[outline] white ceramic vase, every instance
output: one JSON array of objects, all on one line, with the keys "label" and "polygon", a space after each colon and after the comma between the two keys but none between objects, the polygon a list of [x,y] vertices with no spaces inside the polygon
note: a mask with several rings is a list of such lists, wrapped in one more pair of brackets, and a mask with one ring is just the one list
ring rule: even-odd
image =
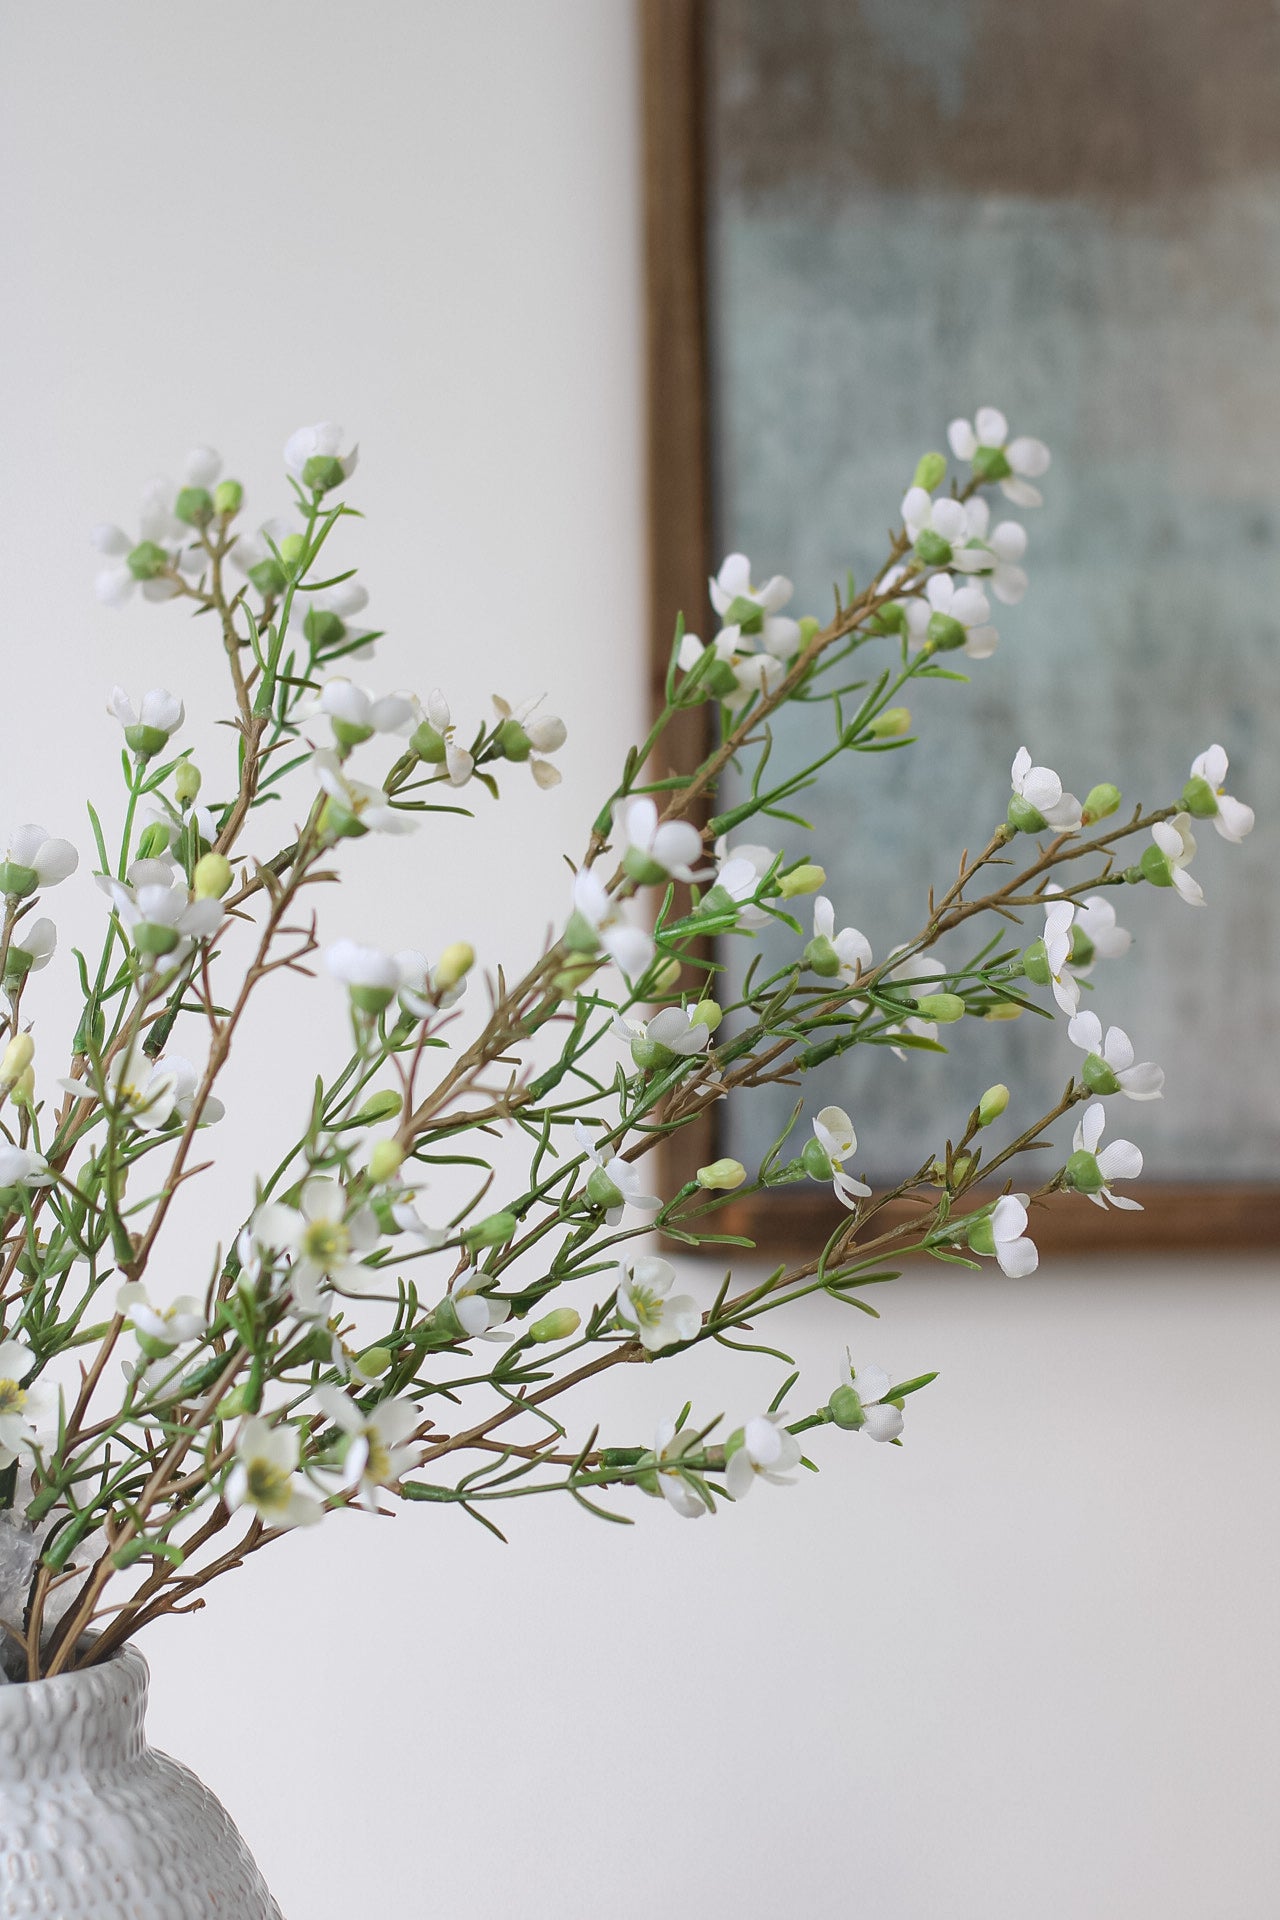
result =
[{"label": "white ceramic vase", "polygon": [[130,1647],[98,1667],[27,1684],[0,1685],[0,1920],[220,1920],[283,1920],[241,1836],[218,1801],[191,1772],[146,1745],[144,1726],[149,1671],[142,1656]]}]

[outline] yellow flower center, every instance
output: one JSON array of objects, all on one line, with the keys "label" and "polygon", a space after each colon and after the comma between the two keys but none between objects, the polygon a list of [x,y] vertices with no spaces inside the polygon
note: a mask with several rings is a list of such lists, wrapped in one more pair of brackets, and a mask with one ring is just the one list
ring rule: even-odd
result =
[{"label": "yellow flower center", "polygon": [[638,1325],[654,1327],[661,1325],[663,1306],[662,1297],[643,1287],[637,1285],[633,1282],[629,1289],[629,1298]]},{"label": "yellow flower center", "polygon": [[369,1450],[363,1472],[365,1478],[379,1485],[385,1485],[392,1478],[392,1466],[390,1452],[386,1445],[375,1435],[372,1429],[366,1428],[363,1434]]},{"label": "yellow flower center", "polygon": [[315,1221],[308,1224],[303,1242],[304,1256],[324,1272],[328,1272],[345,1258],[350,1248],[350,1237],[344,1223],[335,1221]]},{"label": "yellow flower center", "polygon": [[21,1413],[27,1403],[27,1393],[16,1380],[0,1378],[0,1416]]},{"label": "yellow flower center", "polygon": [[286,1470],[263,1459],[255,1459],[249,1463],[247,1474],[249,1494],[253,1504],[260,1508],[281,1509],[287,1506],[290,1496],[289,1475]]}]

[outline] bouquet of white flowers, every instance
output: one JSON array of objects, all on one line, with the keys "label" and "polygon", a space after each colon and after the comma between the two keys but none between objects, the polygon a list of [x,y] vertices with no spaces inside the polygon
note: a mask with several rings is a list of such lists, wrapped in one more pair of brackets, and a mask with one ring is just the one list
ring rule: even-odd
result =
[{"label": "bouquet of white flowers", "polygon": [[[101,528],[101,598],[186,602],[227,660],[236,773],[212,799],[183,739],[183,700],[164,689],[110,697],[124,739],[122,808],[88,810],[104,928],[98,956],[76,954],[84,1005],[62,1045],[32,1037],[32,1004],[57,942],[44,897],[78,869],[77,848],[35,824],[16,827],[0,856],[4,1025],[0,1077],[0,1668],[13,1681],[100,1663],[160,1614],[190,1609],[208,1584],[296,1526],[397,1501],[452,1505],[495,1530],[495,1503],[559,1491],[596,1516],[629,1522],[638,1491],[696,1518],[804,1465],[806,1438],[827,1425],[894,1444],[927,1373],[895,1384],[861,1353],[798,1412],[799,1376],[788,1366],[770,1405],[737,1408],[735,1423],[699,1418],[678,1386],[657,1435],[601,1435],[589,1405],[596,1378],[619,1364],[683,1362],[710,1341],[746,1346],[760,1318],[818,1290],[853,1306],[908,1253],[1031,1273],[1035,1201],[1063,1188],[1098,1206],[1130,1207],[1143,1156],[1128,1139],[1103,1140],[1105,1101],[1159,1098],[1164,1075],[1081,1003],[1081,980],[1127,950],[1114,890],[1148,884],[1196,907],[1194,821],[1238,842],[1254,817],[1225,791],[1227,755],[1212,745],[1157,806],[1121,815],[1121,792],[1104,776],[1079,800],[1024,747],[1013,757],[1008,812],[882,956],[839,913],[791,805],[834,756],[910,747],[909,683],[954,680],[997,647],[991,600],[1013,605],[1025,591],[1023,525],[991,516],[990,494],[1033,509],[1050,454],[986,408],[949,429],[953,457],[923,455],[884,562],[868,584],[839,587],[831,620],[790,617],[791,584],[731,554],[710,586],[720,630],[706,643],[677,625],[662,708],[589,825],[554,934],[503,968],[445,929],[405,926],[429,948],[387,953],[341,938],[311,967],[318,945],[307,889],[332,880],[338,844],[411,831],[512,779],[553,786],[566,728],[536,702],[456,721],[442,691],[373,693],[347,676],[375,650],[364,590],[339,556],[356,453],[328,423],[296,432],[284,450],[295,515],[243,531],[244,491],[206,447],[189,457],[184,484],[150,489],[138,536]],[[1051,1112],[1012,1116],[1006,1087],[972,1088],[912,1176],[877,1194],[858,1176],[856,1127],[842,1106],[796,1111],[757,1167],[721,1158],[666,1193],[652,1150],[708,1109],[870,1045],[939,1053],[945,1026],[1057,1006],[1083,1058]],[[203,1293],[159,1298],[153,1272],[176,1194],[208,1161],[202,1134],[225,1117],[217,1087],[254,991],[280,969],[348,1002],[351,1051],[336,1075],[299,1088],[277,1153],[205,1262]],[[826,1242],[761,1278],[688,1292],[654,1243],[719,1253],[729,1196],[809,1179],[833,1189]],[[710,703],[718,742],[695,769],[659,773],[665,733],[681,710]],[[711,938],[755,939],[780,929],[782,964],[758,956],[729,997]],[[809,717],[804,764],[776,769],[769,717],[799,700]],[[424,1182],[442,1164],[475,1174],[461,1206],[437,1215]],[[1034,1182],[1019,1171],[1074,1111],[1074,1133]],[[733,765],[748,797],[717,813],[721,776]],[[493,1149],[499,1135],[528,1149],[519,1179]],[[282,814],[294,823],[278,844],[261,829]]]}]

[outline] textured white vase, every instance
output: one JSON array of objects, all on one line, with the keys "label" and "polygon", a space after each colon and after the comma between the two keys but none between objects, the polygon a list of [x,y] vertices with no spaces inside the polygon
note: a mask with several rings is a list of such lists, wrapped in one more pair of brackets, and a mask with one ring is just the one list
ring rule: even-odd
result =
[{"label": "textured white vase", "polygon": [[223,1807],[192,1773],[147,1746],[144,1729],[149,1670],[140,1653],[128,1648],[99,1667],[32,1683],[0,1685],[0,1920],[39,1915],[41,1920],[283,1920],[247,1848]]}]

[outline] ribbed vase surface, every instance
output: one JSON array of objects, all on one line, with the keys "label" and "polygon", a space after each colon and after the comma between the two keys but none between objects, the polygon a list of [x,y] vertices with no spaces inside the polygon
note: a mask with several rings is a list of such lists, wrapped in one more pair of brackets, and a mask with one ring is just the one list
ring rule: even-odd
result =
[{"label": "ribbed vase surface", "polygon": [[28,1684],[0,1685],[0,1917],[39,1916],[41,1920],[283,1920],[243,1840],[220,1803],[190,1771],[147,1746],[144,1727],[149,1672],[142,1656],[129,1647],[99,1667]]}]

